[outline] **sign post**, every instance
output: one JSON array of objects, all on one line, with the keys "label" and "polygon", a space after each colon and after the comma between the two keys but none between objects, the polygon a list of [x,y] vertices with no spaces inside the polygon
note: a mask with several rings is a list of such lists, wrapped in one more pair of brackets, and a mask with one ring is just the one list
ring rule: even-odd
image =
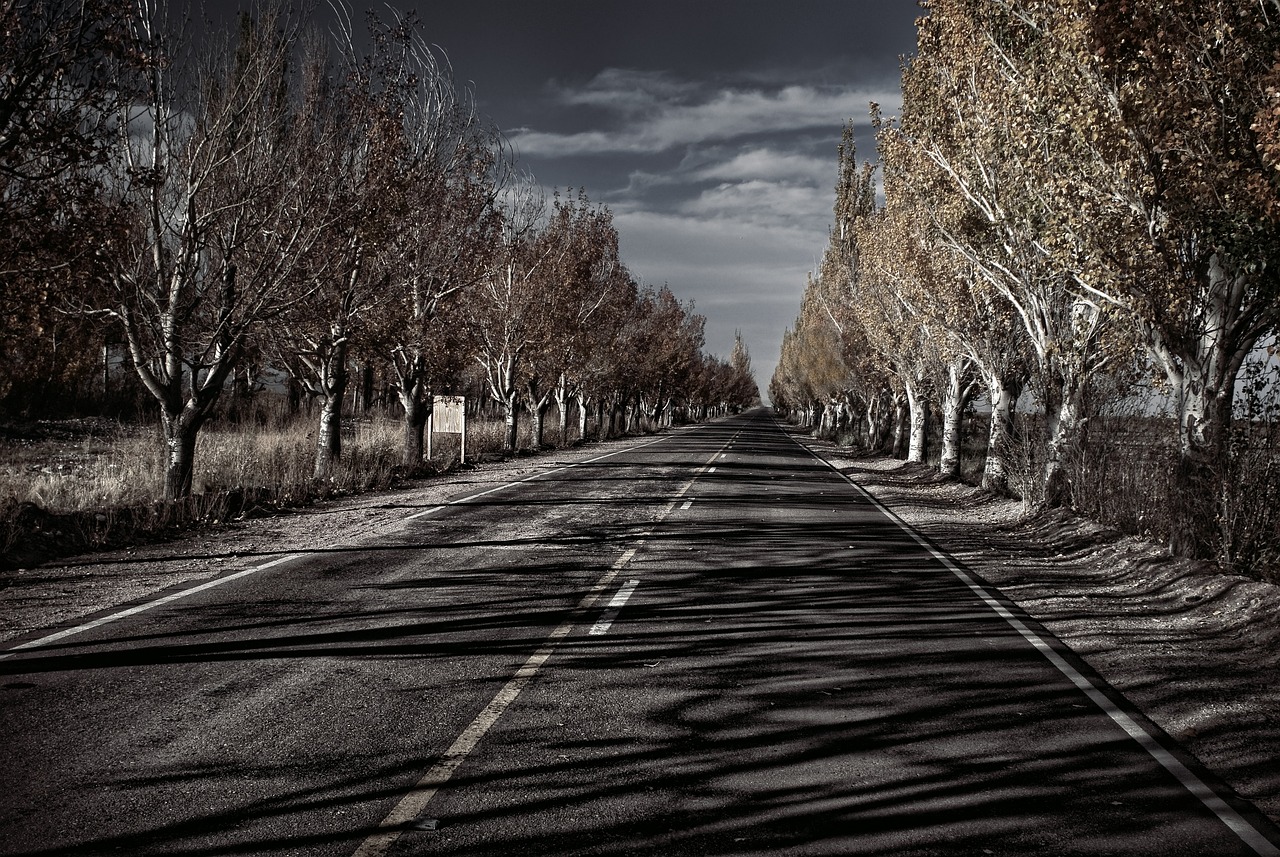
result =
[{"label": "sign post", "polygon": [[465,397],[459,396],[435,396],[431,419],[430,431],[434,432],[459,434],[461,438],[459,463],[466,464],[466,426]]}]

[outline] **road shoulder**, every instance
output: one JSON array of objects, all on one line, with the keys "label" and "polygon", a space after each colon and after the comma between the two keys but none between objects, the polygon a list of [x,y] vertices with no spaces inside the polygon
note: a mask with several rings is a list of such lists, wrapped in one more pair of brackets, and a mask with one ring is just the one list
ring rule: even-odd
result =
[{"label": "road shoulder", "polygon": [[262,518],[247,518],[185,532],[170,541],[56,559],[31,567],[0,571],[0,643],[72,623],[182,585],[194,584],[300,552],[358,543],[371,538],[392,536],[403,528],[407,517],[467,493],[482,491],[652,440],[638,435],[485,464],[420,481],[407,487],[320,502],[308,507]]},{"label": "road shoulder", "polygon": [[997,498],[970,486],[939,480],[931,470],[893,459],[860,457],[829,443],[806,439],[807,444],[912,526],[992,584],[1050,630],[1194,756],[1274,821],[1280,821],[1280,769],[1275,764],[1280,732],[1280,587],[1218,572],[1207,564],[1172,558],[1161,548],[1060,511],[1028,520],[1019,502]]}]

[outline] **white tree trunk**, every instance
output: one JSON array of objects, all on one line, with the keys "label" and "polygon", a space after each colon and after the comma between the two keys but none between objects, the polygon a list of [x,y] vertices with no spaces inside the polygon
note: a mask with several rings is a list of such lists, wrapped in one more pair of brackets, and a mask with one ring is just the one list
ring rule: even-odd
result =
[{"label": "white tree trunk", "polygon": [[344,329],[337,325],[332,328],[330,344],[317,355],[316,368],[318,372],[316,391],[319,395],[321,404],[317,434],[316,454],[313,474],[316,479],[328,479],[341,455],[341,422],[342,408],[348,381],[347,354],[347,341]]},{"label": "white tree trunk", "polygon": [[925,462],[928,407],[928,402],[923,392],[914,381],[909,380],[904,383],[910,416],[910,436],[907,457],[907,461],[913,463],[921,463]]},{"label": "white tree trunk", "polygon": [[1081,456],[1087,422],[1084,412],[1084,395],[1087,381],[1078,375],[1071,374],[1061,378],[1056,388],[1047,391],[1045,411],[1047,439],[1046,456],[1043,476],[1044,506],[1051,508],[1070,506],[1073,498],[1069,470],[1071,464]]},{"label": "white tree trunk", "polygon": [[984,372],[991,409],[986,458],[981,485],[983,489],[1002,494],[1008,494],[1010,473],[1009,454],[1013,434],[1016,403],[1021,393],[1021,378],[1004,374],[997,369]]},{"label": "white tree trunk", "polygon": [[905,455],[908,446],[909,420],[910,412],[906,396],[899,392],[895,391],[892,398],[893,425],[892,430],[892,455],[896,457]]},{"label": "white tree trunk", "polygon": [[943,409],[942,446],[939,469],[942,476],[949,478],[953,478],[959,475],[961,463],[961,450],[963,439],[963,416],[974,389],[966,376],[969,364],[967,358],[952,359],[948,365],[947,385],[944,396]]}]

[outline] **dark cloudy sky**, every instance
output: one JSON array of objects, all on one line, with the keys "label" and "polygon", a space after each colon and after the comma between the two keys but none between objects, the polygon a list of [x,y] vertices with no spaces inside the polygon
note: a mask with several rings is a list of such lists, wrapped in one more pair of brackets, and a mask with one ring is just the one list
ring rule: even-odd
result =
[{"label": "dark cloudy sky", "polygon": [[878,101],[891,116],[899,110],[899,56],[914,51],[915,0],[441,0],[415,3],[403,0],[396,7],[418,12],[428,39],[446,50],[458,80],[472,83],[480,108],[511,138],[524,164],[546,188],[584,187],[591,198],[613,209],[626,265],[641,284],[668,285],[707,317],[707,350],[727,357],[738,329],[749,347],[762,393],[767,391],[784,329],[795,320],[805,279],[822,252],[831,218],[837,147],[844,118],[859,122],[858,149],[862,160],[873,156],[866,119],[869,101]]}]

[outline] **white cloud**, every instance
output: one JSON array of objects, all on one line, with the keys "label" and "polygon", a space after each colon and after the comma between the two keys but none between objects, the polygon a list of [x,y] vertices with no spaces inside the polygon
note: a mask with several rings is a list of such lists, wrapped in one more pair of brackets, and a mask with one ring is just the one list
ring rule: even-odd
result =
[{"label": "white cloud", "polygon": [[692,188],[701,183],[713,182],[723,185],[745,182],[765,182],[821,188],[824,197],[828,197],[836,179],[837,165],[834,157],[820,158],[797,152],[788,152],[779,146],[761,147],[750,146],[727,151],[724,147],[690,149],[679,165],[667,171],[633,170],[629,173],[626,189],[613,192],[614,197],[629,198],[653,189],[676,185]]},{"label": "white cloud", "polygon": [[[750,135],[784,132],[791,133],[818,127],[838,127],[846,117],[865,115],[870,100],[884,102],[893,97],[890,93],[857,89],[792,85],[776,89],[754,88],[724,88],[697,97],[693,87],[662,76],[609,70],[583,89],[561,91],[560,100],[565,104],[595,106],[612,110],[621,120],[617,128],[564,133],[522,129],[511,136],[521,153],[549,157],[567,157],[588,154],[627,153],[658,153],[682,146],[729,140]],[[618,83],[630,78],[642,81],[638,87],[630,90]],[[602,82],[602,77],[611,73],[615,76]]]},{"label": "white cloud", "polygon": [[819,186],[834,186],[837,167],[834,157],[820,158],[770,147],[752,147],[740,151],[730,159],[695,170],[691,174],[695,179],[706,180],[738,181],[745,180],[789,180],[806,182]]},{"label": "white cloud", "polygon": [[731,183],[723,183],[702,192],[696,197],[681,204],[679,208],[681,213],[701,217],[727,217],[738,223],[775,227],[783,224],[804,228],[806,232],[824,235],[826,222],[831,218],[822,216],[830,209],[832,192],[815,186],[757,180]]},{"label": "white cloud", "polygon": [[676,102],[697,94],[699,86],[691,82],[679,80],[662,71],[609,68],[600,72],[585,87],[574,88],[552,85],[557,101],[567,105],[600,107],[621,113],[634,113],[651,109],[663,103]]}]

